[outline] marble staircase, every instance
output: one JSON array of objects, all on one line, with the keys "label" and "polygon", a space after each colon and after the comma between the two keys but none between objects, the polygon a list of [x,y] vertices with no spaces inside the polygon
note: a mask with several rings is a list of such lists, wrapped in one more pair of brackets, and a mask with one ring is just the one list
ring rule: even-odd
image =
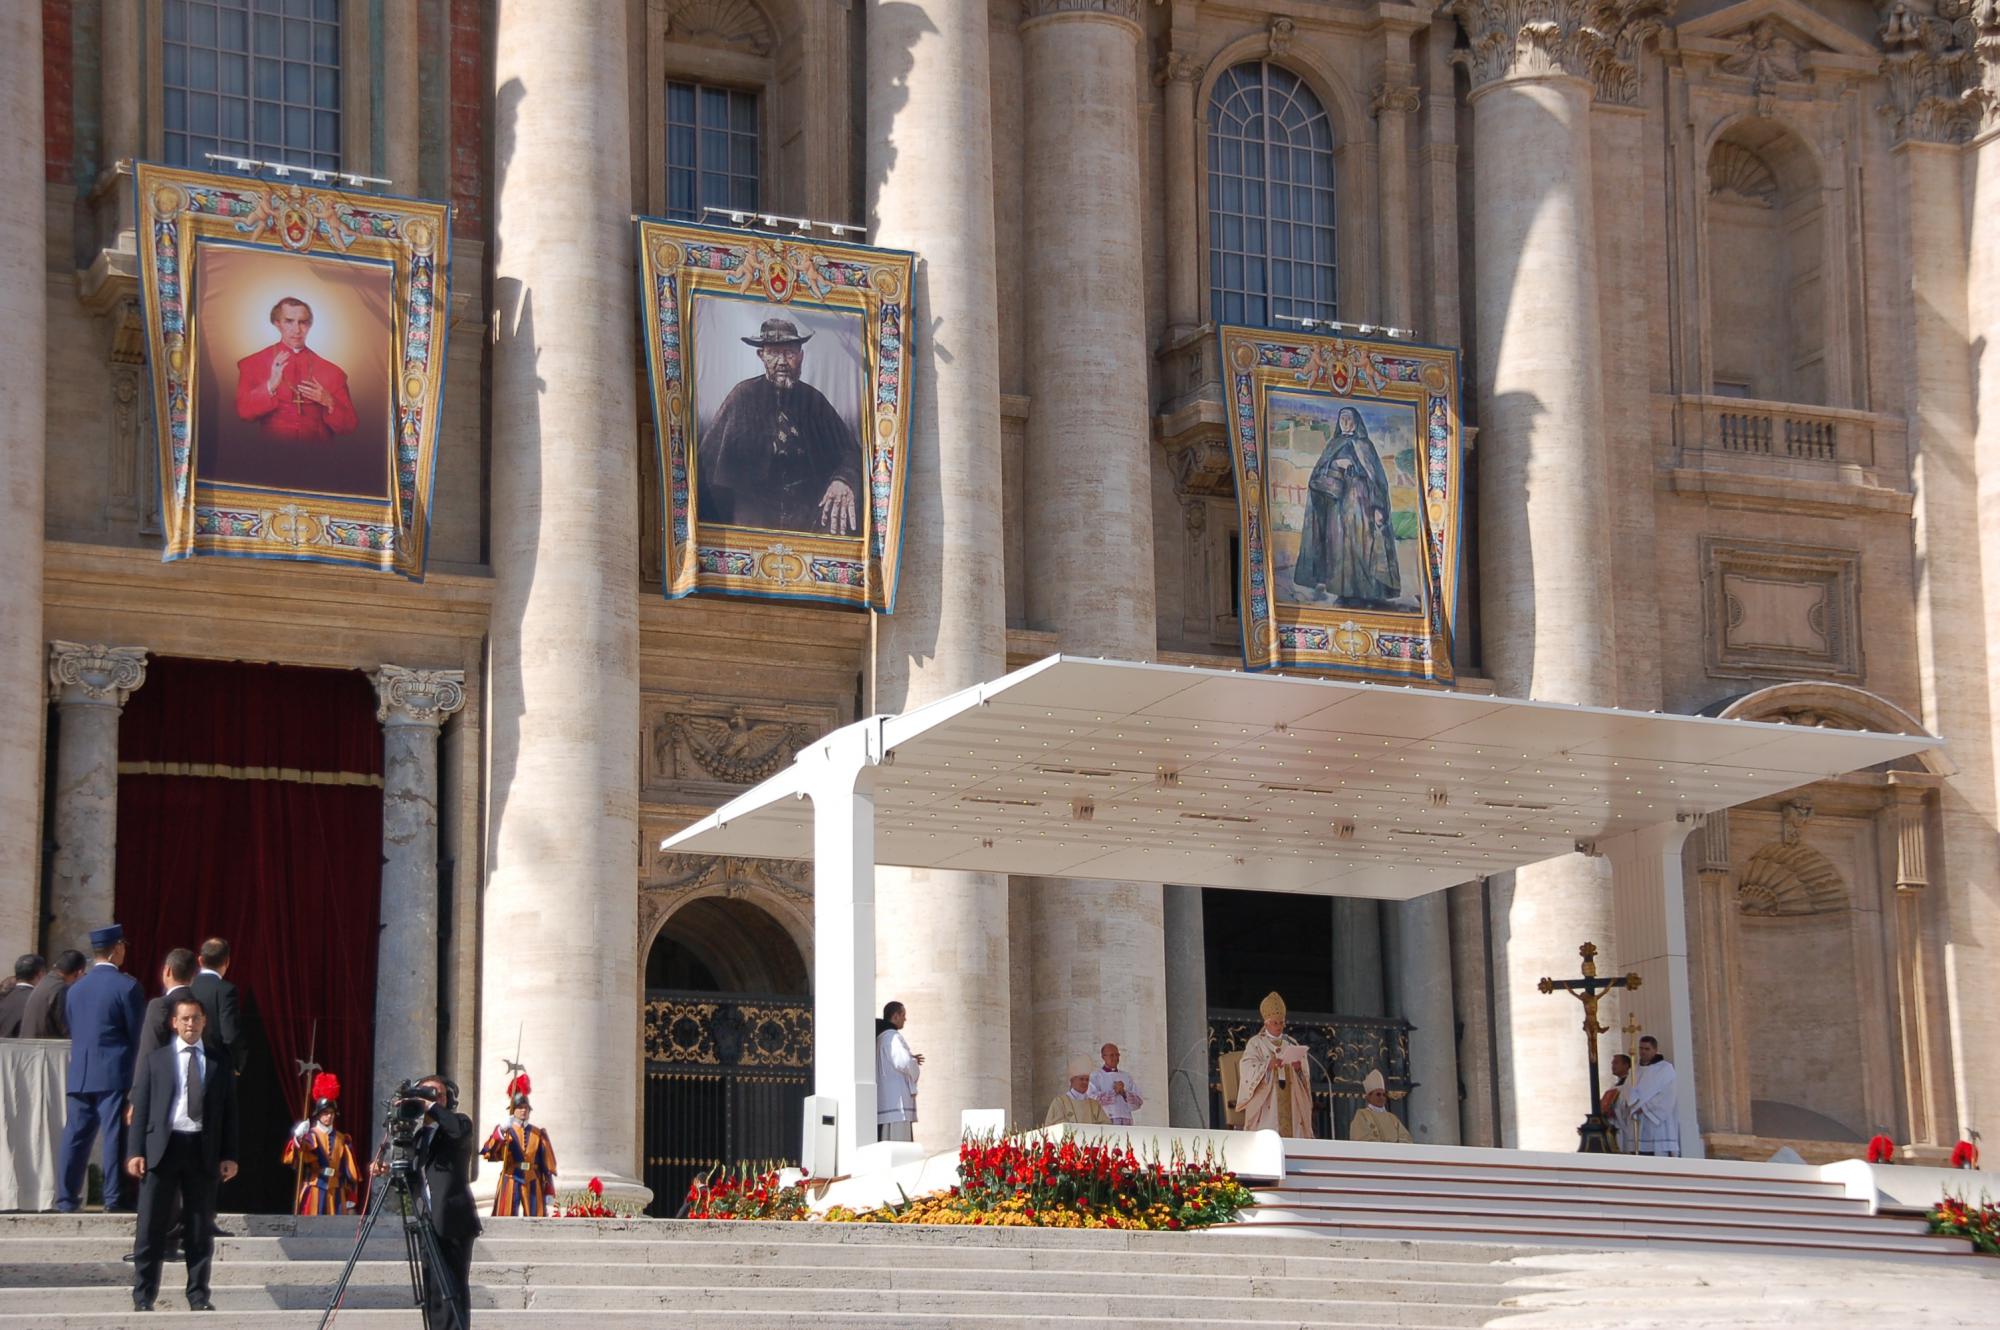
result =
[{"label": "marble staircase", "polygon": [[1737,1251],[1921,1258],[1970,1257],[1970,1244],[1929,1236],[1921,1210],[1884,1205],[1814,1166],[1426,1147],[1287,1140],[1285,1178],[1256,1192],[1260,1203],[1248,1221],[1276,1233],[1323,1238],[1379,1237],[1431,1241],[1477,1240],[1553,1244],[1609,1251],[1634,1246],[1724,1247]]}]

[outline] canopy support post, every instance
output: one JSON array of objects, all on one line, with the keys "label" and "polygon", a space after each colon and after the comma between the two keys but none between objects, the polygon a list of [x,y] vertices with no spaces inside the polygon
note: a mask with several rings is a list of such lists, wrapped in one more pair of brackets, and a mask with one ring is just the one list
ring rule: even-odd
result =
[{"label": "canopy support post", "polygon": [[1597,843],[1613,870],[1616,971],[1637,973],[1644,980],[1639,992],[1623,996],[1624,1009],[1637,1015],[1643,1030],[1658,1039],[1662,1055],[1674,1062],[1680,1144],[1683,1157],[1706,1157],[1697,1113],[1696,1079],[1682,853],[1684,842],[1705,820],[1702,814],[1681,814],[1674,821],[1640,828]]},{"label": "canopy support post", "polygon": [[814,1093],[838,1102],[837,1163],[833,1176],[852,1171],[859,1148],[876,1140],[877,1096],[873,1017],[876,997],[875,878],[875,805],[871,770],[884,760],[880,718],[834,732],[801,758],[804,794],[814,805]]}]

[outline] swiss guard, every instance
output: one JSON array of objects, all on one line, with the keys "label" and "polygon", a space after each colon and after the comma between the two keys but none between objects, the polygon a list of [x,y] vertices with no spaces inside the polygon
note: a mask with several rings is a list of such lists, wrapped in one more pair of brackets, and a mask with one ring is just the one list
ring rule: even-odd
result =
[{"label": "swiss guard", "polygon": [[482,1152],[484,1159],[502,1164],[492,1216],[547,1217],[557,1169],[551,1140],[544,1129],[531,1125],[530,1080],[523,1071],[508,1084],[509,1118],[495,1127]]},{"label": "swiss guard", "polygon": [[349,1135],[336,1129],[340,1083],[335,1075],[321,1071],[313,1080],[311,1092],[313,1118],[297,1123],[284,1149],[282,1163],[303,1165],[294,1213],[301,1215],[335,1215],[351,1212],[361,1183],[360,1169]]}]

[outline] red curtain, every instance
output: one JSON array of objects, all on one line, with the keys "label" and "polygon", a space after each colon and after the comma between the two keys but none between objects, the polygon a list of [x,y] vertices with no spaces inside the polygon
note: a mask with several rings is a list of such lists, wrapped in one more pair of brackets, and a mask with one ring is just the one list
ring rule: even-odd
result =
[{"label": "red curtain", "polygon": [[210,935],[228,938],[234,953],[229,977],[255,1006],[289,1104],[298,1098],[293,1059],[305,1058],[317,1022],[317,1060],[343,1080],[343,1114],[352,1122],[368,1121],[381,864],[382,790],[381,740],[372,686],[360,673],[164,658],[150,663],[146,685],[132,695],[120,726],[121,764],[205,764],[241,774],[245,769],[319,774],[322,779],[123,773],[119,785],[116,909],[129,941],[130,969],[152,992],[164,954],[175,946],[197,947]]}]

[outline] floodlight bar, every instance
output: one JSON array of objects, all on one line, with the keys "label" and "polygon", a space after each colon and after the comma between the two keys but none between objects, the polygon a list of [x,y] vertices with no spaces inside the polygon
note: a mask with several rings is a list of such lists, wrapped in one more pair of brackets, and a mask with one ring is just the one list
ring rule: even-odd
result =
[{"label": "floodlight bar", "polygon": [[388,187],[394,182],[388,178],[367,176],[355,173],[331,171],[232,155],[209,152],[202,155],[210,163],[246,173],[265,172],[280,180],[288,179],[295,175],[302,176],[314,184],[343,183],[353,188],[365,188],[371,186]]},{"label": "floodlight bar", "polygon": [[865,227],[850,224],[717,207],[711,205],[702,209],[702,221],[708,221],[712,218],[724,218],[730,225],[748,228],[755,222],[772,231],[784,226],[803,233],[809,233],[817,229],[826,231],[837,237],[842,235],[865,236]]},{"label": "floodlight bar", "polygon": [[1275,315],[1278,320],[1296,325],[1304,332],[1331,331],[1349,331],[1361,336],[1373,336],[1377,335],[1396,340],[1413,340],[1418,334],[1416,330],[1379,325],[1281,315]]}]

